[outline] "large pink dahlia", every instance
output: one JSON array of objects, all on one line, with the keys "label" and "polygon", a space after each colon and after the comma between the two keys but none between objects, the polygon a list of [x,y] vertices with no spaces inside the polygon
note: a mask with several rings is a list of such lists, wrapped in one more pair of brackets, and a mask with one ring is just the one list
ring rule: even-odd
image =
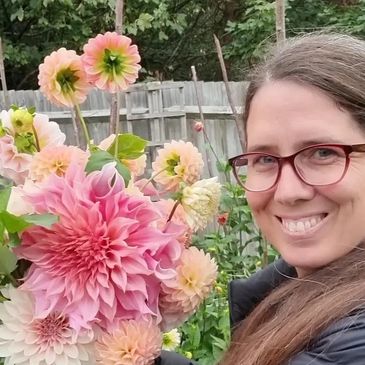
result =
[{"label": "large pink dahlia", "polygon": [[38,213],[51,213],[59,215],[60,220],[49,229],[38,227],[30,228],[23,233],[21,246],[17,248],[17,255],[33,262],[23,285],[35,295],[36,314],[46,316],[55,310],[69,315],[72,328],[88,327],[92,322],[97,322],[102,328],[112,329],[119,320],[137,318],[146,315],[151,315],[159,319],[158,299],[161,281],[171,279],[175,274],[174,268],[181,255],[181,247],[177,239],[181,233],[181,228],[173,223],[159,230],[154,222],[162,217],[152,203],[144,197],[130,196],[125,192],[123,179],[117,173],[112,163],[86,176],[81,166],[71,165],[63,178],[52,174],[38,190],[27,196]]},{"label": "large pink dahlia", "polygon": [[104,34],[99,34],[94,38],[90,39],[83,49],[84,53],[82,56],[82,60],[89,82],[98,88],[113,93],[127,89],[129,85],[134,83],[138,77],[138,72],[141,67],[139,63],[141,59],[136,45],[132,45],[130,38],[119,34],[115,32],[107,32]]}]

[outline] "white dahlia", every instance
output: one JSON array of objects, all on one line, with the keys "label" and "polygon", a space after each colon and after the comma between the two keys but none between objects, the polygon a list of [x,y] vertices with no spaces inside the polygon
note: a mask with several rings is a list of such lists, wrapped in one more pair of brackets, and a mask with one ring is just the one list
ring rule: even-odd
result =
[{"label": "white dahlia", "polygon": [[10,300],[0,304],[0,320],[2,323],[0,326],[0,356],[5,358],[5,365],[90,365],[95,364],[92,341],[94,336],[92,330],[85,330],[78,333],[70,328],[68,318],[64,315],[60,313],[51,313],[45,318],[35,318],[34,313],[34,300],[29,292],[9,286],[1,290],[2,294]]}]

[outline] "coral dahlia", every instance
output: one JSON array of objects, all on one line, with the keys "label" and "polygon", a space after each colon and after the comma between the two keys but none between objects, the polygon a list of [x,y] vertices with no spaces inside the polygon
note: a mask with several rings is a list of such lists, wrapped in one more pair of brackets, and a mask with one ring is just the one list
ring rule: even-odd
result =
[{"label": "coral dahlia", "polygon": [[64,176],[68,168],[72,162],[78,164],[83,168],[86,166],[88,160],[89,154],[77,147],[73,146],[67,146],[64,145],[60,146],[47,146],[39,152],[35,154],[30,166],[30,178],[35,181],[40,182],[47,178],[52,172],[59,176]]},{"label": "coral dahlia", "polygon": [[46,56],[43,63],[39,67],[39,72],[38,79],[41,92],[53,103],[57,105],[71,107],[83,103],[86,99],[90,86],[87,80],[80,57],[72,50],[67,50],[63,47],[58,50],[53,52],[48,56]]},{"label": "coral dahlia", "polygon": [[158,155],[156,159],[152,164],[154,179],[157,183],[161,184],[166,190],[175,191],[178,189],[180,183],[184,182],[189,185],[197,181],[200,177],[204,164],[202,156],[196,147],[190,142],[172,140],[171,143],[165,143],[163,148],[158,150]]},{"label": "coral dahlia", "polygon": [[195,247],[191,246],[183,251],[180,264],[177,268],[177,273],[176,277],[163,282],[162,287],[162,292],[160,300],[160,305],[163,318],[162,327],[166,330],[176,327],[188,318],[197,308],[202,301],[208,296],[217,276],[217,266],[214,260],[207,254]]},{"label": "coral dahlia", "polygon": [[53,174],[40,186],[37,192],[29,193],[27,198],[33,205],[37,213],[51,213],[59,216],[59,221],[49,229],[37,226],[29,228],[22,234],[22,245],[14,249],[19,257],[30,260],[32,264],[22,287],[34,293],[36,314],[45,316],[56,310],[68,314],[73,328],[87,327],[95,321],[103,328],[112,329],[119,320],[137,318],[150,314],[159,320],[158,298],[161,282],[175,276],[175,267],[181,255],[181,246],[177,240],[181,232],[181,227],[170,224],[162,230],[156,227],[155,221],[162,217],[151,201],[143,197],[128,195],[125,191],[123,178],[117,174],[113,164],[106,164],[101,171],[95,171],[87,175],[79,165],[70,165],[63,178]]},{"label": "coral dahlia", "polygon": [[132,45],[130,38],[119,34],[115,32],[107,32],[104,34],[99,34],[94,38],[90,39],[83,49],[82,61],[90,83],[100,89],[115,93],[122,90],[126,90],[130,84],[134,83],[138,77],[138,72],[141,67],[139,63],[141,59],[136,45]]}]

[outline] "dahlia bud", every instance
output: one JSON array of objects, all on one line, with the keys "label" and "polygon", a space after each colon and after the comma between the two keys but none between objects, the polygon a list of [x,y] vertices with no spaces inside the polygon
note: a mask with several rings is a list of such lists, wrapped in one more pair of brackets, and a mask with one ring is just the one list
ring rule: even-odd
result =
[{"label": "dahlia bud", "polygon": [[218,224],[223,226],[224,225],[227,223],[228,219],[229,213],[226,212],[226,213],[219,214],[217,218],[217,220]]},{"label": "dahlia bud", "polygon": [[196,132],[201,132],[204,128],[204,124],[200,121],[196,121],[194,125],[194,128]]},{"label": "dahlia bud", "polygon": [[12,113],[11,118],[11,122],[14,129],[16,133],[23,133],[32,132],[34,118],[31,113],[29,113],[27,109],[17,109]]}]

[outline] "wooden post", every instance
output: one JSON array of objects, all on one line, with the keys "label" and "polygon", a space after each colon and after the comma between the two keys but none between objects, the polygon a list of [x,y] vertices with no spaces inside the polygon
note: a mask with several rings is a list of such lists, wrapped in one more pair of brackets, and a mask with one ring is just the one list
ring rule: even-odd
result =
[{"label": "wooden post", "polygon": [[[111,109],[109,129],[110,134],[114,133],[117,134],[119,133],[119,121],[120,117],[119,113],[120,109],[120,93],[116,91],[116,93],[112,95],[111,104]],[[116,0],[116,14],[115,29],[118,34],[122,34],[123,18],[124,0]]]},{"label": "wooden post", "polygon": [[[196,93],[197,103],[199,111],[201,123],[203,123],[203,131],[204,141],[206,145],[207,143],[212,147],[210,142],[205,128],[206,128],[205,120],[202,108],[201,94],[199,93],[198,84],[198,80],[196,72],[195,66],[191,66],[192,75],[194,84],[195,91]],[[214,176],[212,171],[210,155],[206,149],[207,167],[208,169],[209,177],[213,177]],[[212,150],[213,152],[214,154],[214,150]],[[219,162],[219,160],[216,161]]]},{"label": "wooden post", "polygon": [[286,38],[285,21],[285,0],[276,0],[276,30],[277,44],[280,44],[284,42]]},{"label": "wooden post", "polygon": [[245,150],[245,133],[242,121],[235,107],[232,95],[230,88],[226,69],[223,57],[221,46],[218,38],[214,34],[214,39],[219,60],[223,78],[226,90],[227,96],[232,112],[236,125],[241,146],[243,151]]},{"label": "wooden post", "polygon": [[2,40],[0,36],[0,77],[2,86],[4,103],[4,109],[8,110],[10,107],[10,103],[9,96],[7,88],[6,77],[5,73],[4,60],[3,49],[2,44]]}]

